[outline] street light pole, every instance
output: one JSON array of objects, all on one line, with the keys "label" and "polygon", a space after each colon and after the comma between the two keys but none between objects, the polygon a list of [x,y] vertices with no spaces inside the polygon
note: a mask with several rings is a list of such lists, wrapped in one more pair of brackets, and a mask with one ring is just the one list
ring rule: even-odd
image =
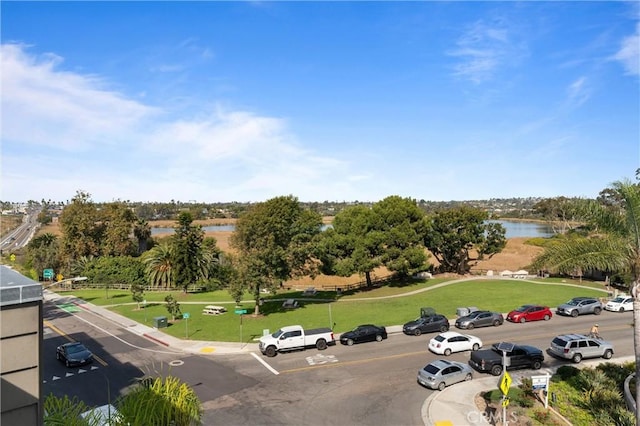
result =
[{"label": "street light pole", "polygon": [[60,285],[66,282],[74,282],[85,281],[89,278],[87,277],[76,277],[72,278],[64,279],[63,280],[55,282],[45,286],[43,286],[43,290],[53,286],[56,285]]}]

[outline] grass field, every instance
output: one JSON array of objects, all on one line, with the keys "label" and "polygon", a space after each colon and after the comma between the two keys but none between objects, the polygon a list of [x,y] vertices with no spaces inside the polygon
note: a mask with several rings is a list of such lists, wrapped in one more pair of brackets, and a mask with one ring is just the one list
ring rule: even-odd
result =
[{"label": "grass field", "polygon": [[[448,284],[445,278],[411,283],[403,286],[395,285],[344,294],[336,301],[334,292],[319,292],[315,297],[302,301],[302,307],[295,310],[283,310],[282,299],[301,297],[301,292],[283,292],[276,295],[266,295],[261,316],[242,315],[242,331],[243,341],[250,342],[253,338],[261,335],[264,329],[275,330],[284,325],[299,324],[307,328],[335,326],[334,331],[341,333],[363,323],[373,323],[386,326],[399,325],[416,318],[422,306],[430,306],[451,319],[455,318],[456,308],[472,306],[502,312],[507,312],[522,304],[535,303],[554,307],[576,296],[588,296],[603,297],[607,295],[602,283],[578,282],[503,280],[479,279]],[[178,292],[171,292],[181,306],[182,313],[190,313],[187,326],[180,318],[172,323],[165,306],[164,299],[167,293],[149,293],[145,295],[148,304],[146,308],[140,309],[134,304],[129,291],[110,291],[108,300],[104,290],[73,290],[72,294],[96,305],[109,306],[113,311],[139,322],[152,326],[154,317],[167,316],[171,324],[163,331],[176,337],[195,340],[240,342],[240,315],[234,314],[234,304],[226,291],[194,294]],[[217,316],[201,315],[202,309],[206,304],[224,304],[230,312]],[[248,294],[240,306],[252,314],[255,305]]]}]

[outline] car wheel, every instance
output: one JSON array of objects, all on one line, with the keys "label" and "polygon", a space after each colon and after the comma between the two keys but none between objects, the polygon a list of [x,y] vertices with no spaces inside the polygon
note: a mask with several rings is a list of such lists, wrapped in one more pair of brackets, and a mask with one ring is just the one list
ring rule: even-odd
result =
[{"label": "car wheel", "polygon": [[374,339],[378,342],[381,342],[383,339],[382,335],[376,335],[376,339]]},{"label": "car wheel", "polygon": [[595,308],[594,310],[594,314],[596,315],[600,315],[602,310],[600,309],[602,308]]},{"label": "car wheel", "polygon": [[494,365],[491,369],[491,373],[493,376],[497,376],[501,375],[503,370],[502,366],[498,365]]},{"label": "car wheel", "polygon": [[325,339],[319,339],[316,343],[316,348],[319,350],[325,350],[327,347],[327,343]]},{"label": "car wheel", "polygon": [[572,357],[572,361],[575,363],[579,363],[582,359],[582,355],[578,353],[577,353]]},{"label": "car wheel", "polygon": [[574,318],[578,316],[578,312],[577,310],[573,310],[573,312],[572,310],[570,314],[572,318],[573,316]]},{"label": "car wheel", "polygon": [[625,312],[625,310],[622,306],[619,310],[620,314],[621,313]]},{"label": "car wheel", "polygon": [[447,348],[446,350],[445,348],[444,355],[447,356],[451,355],[451,349]]},{"label": "car wheel", "polygon": [[610,359],[612,356],[613,352],[610,350],[606,350],[604,354],[603,353],[603,358],[606,359]]},{"label": "car wheel", "polygon": [[474,325],[473,323],[469,323],[467,327],[468,330],[470,330],[474,329]]},{"label": "car wheel", "polygon": [[415,337],[416,336],[420,336],[421,335],[421,331],[420,329],[416,329],[414,332]]},{"label": "car wheel", "polygon": [[479,348],[480,347],[479,344],[475,343],[472,348],[472,351],[477,351]]},{"label": "car wheel", "polygon": [[444,325],[440,327],[440,332],[445,332],[449,330],[449,326],[448,325]]},{"label": "car wheel", "polygon": [[354,342],[352,339],[348,339],[347,341],[347,345],[350,346],[351,346],[355,343]]},{"label": "car wheel", "polygon": [[444,382],[440,382],[438,386],[438,390],[442,391],[444,390],[446,386]]},{"label": "car wheel", "polygon": [[265,353],[267,357],[275,357],[276,355],[276,350],[274,346],[270,346],[266,348]]},{"label": "car wheel", "polygon": [[521,317],[523,318],[520,318],[519,322],[521,323],[525,323],[526,322],[526,318],[525,317]]},{"label": "car wheel", "polygon": [[544,316],[544,321],[547,321],[551,318],[548,314]]},{"label": "car wheel", "polygon": [[502,323],[498,320],[494,320],[493,323],[494,326],[500,326],[501,324]]},{"label": "car wheel", "polygon": [[473,374],[469,373],[465,376],[465,381],[469,381],[472,380],[472,375]]},{"label": "car wheel", "polygon": [[534,361],[532,365],[532,369],[537,370],[539,370],[541,368],[542,364],[540,361]]}]

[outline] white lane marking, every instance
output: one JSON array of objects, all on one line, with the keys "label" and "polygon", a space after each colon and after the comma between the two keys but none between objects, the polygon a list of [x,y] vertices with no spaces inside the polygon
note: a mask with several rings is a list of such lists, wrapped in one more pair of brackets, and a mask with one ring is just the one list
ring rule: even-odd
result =
[{"label": "white lane marking", "polygon": [[307,361],[309,365],[320,365],[328,363],[333,363],[338,362],[338,361],[334,355],[329,355],[317,354],[317,355],[306,357],[306,361]]},{"label": "white lane marking", "polygon": [[251,355],[259,362],[275,375],[279,375],[279,372],[272,367],[257,355],[256,354],[252,352]]}]

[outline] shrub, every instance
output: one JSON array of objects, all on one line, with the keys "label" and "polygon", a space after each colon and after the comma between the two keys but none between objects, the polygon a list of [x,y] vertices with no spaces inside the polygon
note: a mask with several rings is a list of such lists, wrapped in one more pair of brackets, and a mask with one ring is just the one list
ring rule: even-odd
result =
[{"label": "shrub", "polygon": [[566,381],[579,374],[581,370],[571,365],[563,365],[557,369],[556,374],[552,379],[552,381],[556,381],[556,379],[562,381]]}]

